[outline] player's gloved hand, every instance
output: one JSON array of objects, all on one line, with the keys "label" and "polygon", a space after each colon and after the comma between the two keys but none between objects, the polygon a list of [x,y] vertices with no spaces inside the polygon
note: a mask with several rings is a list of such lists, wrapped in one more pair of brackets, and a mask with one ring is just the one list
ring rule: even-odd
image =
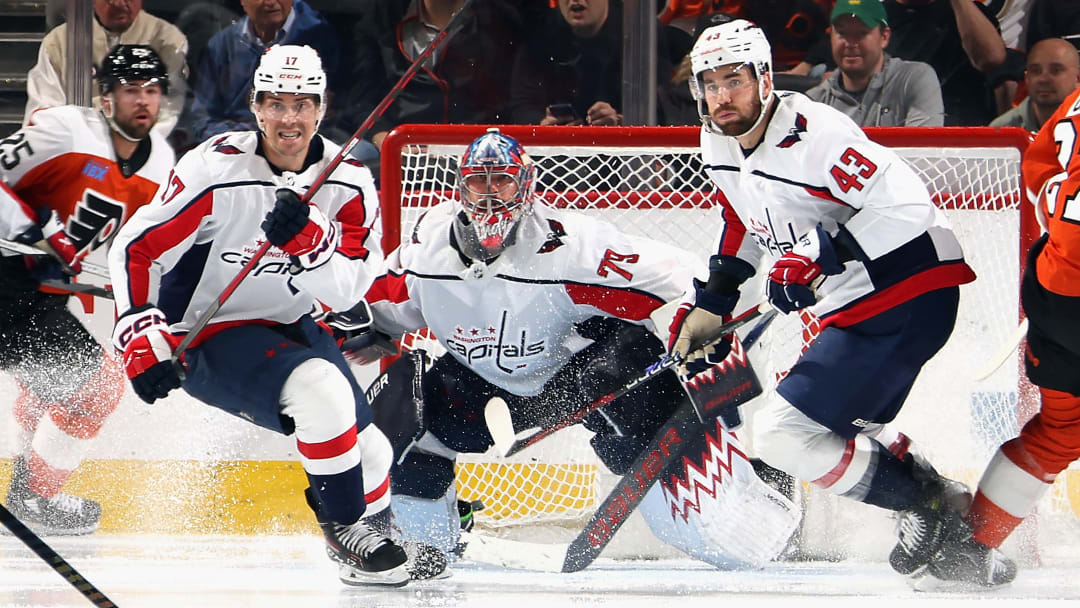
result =
[{"label": "player's gloved hand", "polygon": [[845,269],[840,262],[831,237],[820,224],[815,229],[802,236],[791,250],[778,259],[769,272],[768,298],[773,307],[782,312],[788,313],[810,306],[816,302],[816,296],[811,285],[819,276],[840,274]]},{"label": "player's gloved hand", "polygon": [[52,211],[40,225],[36,225],[16,237],[15,241],[38,248],[49,254],[52,260],[32,260],[31,273],[37,280],[56,279],[66,276],[74,276],[81,272],[81,260],[76,247],[64,231],[64,227],[56,212]]},{"label": "player's gloved hand", "polygon": [[261,227],[270,243],[295,257],[301,267],[310,269],[321,265],[331,258],[340,240],[340,233],[336,225],[328,219],[324,213],[313,204],[304,204],[296,193],[286,187],[276,190],[276,200],[274,208],[266,215]]},{"label": "player's gloved hand", "polygon": [[357,364],[362,365],[373,362],[385,356],[398,354],[398,348],[389,337],[373,328],[370,309],[366,301],[362,301],[347,312],[329,312],[324,320],[331,331],[346,359]]},{"label": "player's gloved hand", "polygon": [[[158,308],[146,305],[132,310],[116,321],[112,339],[114,347],[122,354],[123,365],[137,395],[147,403],[152,403],[157,399],[166,397],[171,390],[180,387],[181,382],[178,370],[171,357],[181,338],[170,333],[164,314]],[[183,365],[184,359],[182,355],[179,365]]]},{"label": "player's gloved hand", "polygon": [[726,358],[730,351],[733,339],[730,335],[702,349],[706,340],[724,323],[731,320],[731,314],[739,299],[738,286],[755,273],[753,267],[740,259],[727,256],[714,256],[710,261],[710,279],[705,285],[695,278],[694,289],[686,294],[669,327],[668,354],[685,359],[682,365],[684,375],[689,377],[701,372]]}]

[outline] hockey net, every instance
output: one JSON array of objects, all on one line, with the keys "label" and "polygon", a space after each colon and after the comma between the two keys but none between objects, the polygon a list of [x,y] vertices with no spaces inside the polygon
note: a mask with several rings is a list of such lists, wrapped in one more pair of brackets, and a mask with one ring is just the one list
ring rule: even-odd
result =
[{"label": "hockey net", "polygon": [[[868,129],[871,138],[892,148],[916,170],[952,223],[979,280],[962,288],[960,317],[950,342],[923,371],[896,423],[944,473],[973,486],[996,446],[1013,435],[1038,404],[1032,389],[1024,384],[1017,359],[1012,358],[985,381],[976,380],[977,373],[1006,343],[1020,316],[1018,288],[1023,254],[1037,230],[1021,194],[1019,158],[1030,137],[1023,131],[982,128]],[[585,128],[509,127],[501,131],[520,140],[539,167],[538,194],[544,203],[597,215],[629,232],[676,244],[705,259],[710,253],[718,227],[713,188],[701,170],[698,127]],[[590,451],[587,432],[579,426],[561,432],[507,460],[486,454],[461,456],[457,467],[459,497],[485,503],[477,523],[492,529],[526,529],[565,525],[572,528],[591,516],[611,477]],[[468,143],[486,130],[481,126],[406,126],[397,128],[382,144],[381,190],[385,251],[391,251],[425,209],[453,195],[456,163]],[[801,496],[807,516],[801,531],[803,551],[811,555],[884,557],[892,541],[864,534],[868,520],[887,520],[882,511],[836,499],[802,483]],[[816,336],[815,320],[806,314],[779,318],[750,356],[768,391]],[[1039,518],[1019,537],[1026,555],[1045,556],[1043,537],[1077,536],[1073,526],[1080,509],[1080,477],[1068,470],[1039,507]],[[421,333],[402,340],[406,348],[418,343],[439,353],[438,343]],[[762,287],[751,285],[743,291],[760,300]],[[850,530],[861,530],[849,541],[838,543]]]}]

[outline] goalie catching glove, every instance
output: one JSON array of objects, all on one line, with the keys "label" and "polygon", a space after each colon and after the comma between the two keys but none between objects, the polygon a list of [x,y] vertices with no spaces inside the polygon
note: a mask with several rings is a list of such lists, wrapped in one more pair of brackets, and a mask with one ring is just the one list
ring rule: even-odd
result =
[{"label": "goalie catching glove", "polygon": [[832,238],[820,224],[811,231],[801,237],[792,249],[777,260],[769,272],[768,297],[770,304],[778,310],[786,314],[813,305],[817,301],[812,283],[822,275],[829,276],[842,273],[844,269],[833,243]]},{"label": "goalie catching glove", "polygon": [[739,299],[738,286],[754,274],[754,268],[744,260],[729,256],[713,256],[709,261],[710,277],[705,285],[695,278],[693,291],[688,293],[671,322],[668,349],[669,354],[683,359],[683,376],[691,377],[724,360],[730,352],[733,338],[730,334],[711,344],[705,345],[704,341],[722,325],[731,320],[731,314]]},{"label": "goalie catching glove", "polygon": [[[157,399],[166,397],[171,390],[181,386],[179,372],[172,360],[172,353],[182,339],[170,333],[168,324],[163,313],[150,304],[133,309],[117,320],[113,334],[113,345],[121,354],[126,373],[137,395],[144,401],[151,404]],[[183,365],[183,355],[179,363]]]},{"label": "goalie catching glove", "polygon": [[266,215],[261,227],[270,243],[296,258],[296,262],[303,268],[310,269],[321,265],[331,258],[338,245],[340,233],[337,227],[319,208],[312,204],[304,204],[296,193],[286,188],[276,190],[276,200],[274,208]]}]

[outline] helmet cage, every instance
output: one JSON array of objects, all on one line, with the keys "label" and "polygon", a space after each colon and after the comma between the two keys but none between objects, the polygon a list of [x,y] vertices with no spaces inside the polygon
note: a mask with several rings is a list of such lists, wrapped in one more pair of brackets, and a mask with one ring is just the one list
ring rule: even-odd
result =
[{"label": "helmet cage", "polygon": [[491,260],[513,243],[516,228],[521,219],[531,212],[535,186],[535,166],[522,147],[516,140],[502,135],[494,129],[469,145],[458,167],[458,199],[462,208],[455,221],[455,229],[459,232],[466,255],[474,259]]}]

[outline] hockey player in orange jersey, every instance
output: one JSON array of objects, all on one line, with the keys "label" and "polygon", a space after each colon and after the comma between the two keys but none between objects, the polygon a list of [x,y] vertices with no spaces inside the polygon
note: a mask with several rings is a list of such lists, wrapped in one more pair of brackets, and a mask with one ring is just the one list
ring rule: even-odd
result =
[{"label": "hockey player in orange jersey", "polygon": [[[149,202],[174,165],[174,153],[161,135],[152,131],[168,81],[164,63],[148,45],[118,45],[106,55],[96,77],[103,94],[103,111],[73,105],[39,110],[27,126],[0,142],[0,238],[10,241],[8,247],[0,246],[0,370],[13,374],[20,388],[14,411],[20,435],[6,504],[9,510],[39,534],[86,534],[97,530],[102,509],[97,502],[59,491],[82,460],[107,416],[116,408],[125,387],[124,372],[68,309],[68,295],[40,291],[40,281],[78,275],[83,257],[108,242],[135,209]],[[22,256],[12,251],[11,241],[45,250],[49,256]]]},{"label": "hockey player in orange jersey", "polygon": [[1032,510],[1060,473],[1080,456],[1080,335],[1080,199],[1080,89],[1069,96],[1042,128],[1021,162],[1023,177],[1044,233],[1031,249],[1021,286],[1022,304],[1029,320],[1025,366],[1028,379],[1040,389],[1041,409],[1022,429],[1018,437],[1003,443],[992,458],[980,480],[974,502],[966,518],[974,531],[965,554],[958,556],[966,566],[970,582],[984,583],[984,558],[988,547],[998,547]]}]

